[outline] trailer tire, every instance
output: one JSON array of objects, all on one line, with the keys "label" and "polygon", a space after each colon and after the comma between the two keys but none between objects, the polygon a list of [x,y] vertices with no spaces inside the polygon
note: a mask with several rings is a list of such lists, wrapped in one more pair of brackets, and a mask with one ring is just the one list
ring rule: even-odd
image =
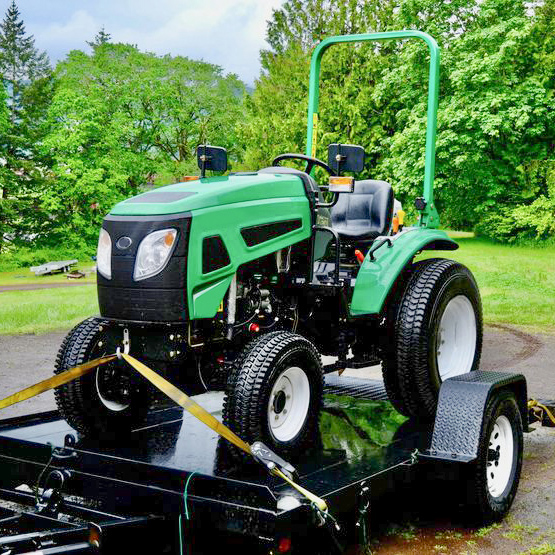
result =
[{"label": "trailer tire", "polygon": [[223,411],[223,422],[242,439],[250,444],[255,441],[261,441],[278,453],[291,454],[298,451],[308,443],[315,441],[323,395],[323,372],[320,356],[311,342],[299,335],[282,331],[276,331],[262,336],[247,344],[234,365],[228,381]]},{"label": "trailer tire", "polygon": [[[107,439],[120,437],[122,433],[127,433],[144,422],[150,403],[150,395],[147,383],[121,361],[116,360],[90,372],[85,375],[55,389],[55,398],[58,409],[65,420],[82,436]],[[58,374],[78,365],[107,354],[103,348],[103,334],[100,330],[101,320],[97,318],[89,318],[72,329],[64,340],[57,355],[54,373]],[[124,379],[124,392],[128,392],[126,398],[117,400],[105,393],[106,380],[113,379],[118,380]]]},{"label": "trailer tire", "polygon": [[480,527],[502,519],[508,512],[513,502],[518,487],[523,459],[523,427],[521,415],[514,394],[509,391],[505,391],[491,398],[485,411],[477,458],[466,470],[464,481],[466,488],[464,509],[469,519]]},{"label": "trailer tire", "polygon": [[418,262],[413,265],[407,284],[397,304],[393,321],[393,331],[383,365],[384,380],[391,402],[403,414],[432,420],[436,412],[440,386],[443,380],[478,368],[481,354],[483,325],[480,295],[472,273],[464,266],[452,260],[437,258]]}]

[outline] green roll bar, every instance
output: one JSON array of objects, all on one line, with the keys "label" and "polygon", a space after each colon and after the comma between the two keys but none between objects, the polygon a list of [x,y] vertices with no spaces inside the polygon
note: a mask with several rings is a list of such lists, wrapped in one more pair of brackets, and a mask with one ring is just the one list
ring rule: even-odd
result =
[{"label": "green roll bar", "polygon": [[427,118],[424,183],[423,196],[426,204],[421,213],[419,221],[420,226],[435,228],[439,226],[439,216],[435,206],[433,192],[433,184],[435,168],[435,151],[439,82],[440,53],[438,45],[434,38],[424,32],[413,30],[404,30],[388,32],[335,36],[324,39],[314,50],[311,61],[308,110],[306,155],[315,157],[318,120],[319,92],[319,83],[321,60],[324,53],[331,45],[342,43],[373,41],[383,41],[395,39],[416,38],[423,40],[428,46],[430,54]]}]

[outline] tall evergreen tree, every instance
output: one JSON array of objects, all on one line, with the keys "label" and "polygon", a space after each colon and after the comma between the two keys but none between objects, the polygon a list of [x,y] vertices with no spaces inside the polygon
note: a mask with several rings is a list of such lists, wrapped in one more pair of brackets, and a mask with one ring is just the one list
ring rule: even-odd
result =
[{"label": "tall evergreen tree", "polygon": [[105,31],[105,27],[103,25],[95,36],[93,41],[87,41],[87,43],[93,50],[97,47],[110,42],[111,40],[111,35]]},{"label": "tall evergreen tree", "polygon": [[0,252],[6,240],[37,231],[39,216],[36,211],[38,191],[45,174],[45,163],[37,157],[37,145],[43,136],[45,116],[52,90],[51,70],[49,60],[46,53],[37,49],[33,36],[26,33],[25,26],[15,1],[12,1],[0,26],[0,70],[5,96],[4,103],[7,114],[7,124],[0,138],[0,156],[2,160],[2,167],[0,171]]}]

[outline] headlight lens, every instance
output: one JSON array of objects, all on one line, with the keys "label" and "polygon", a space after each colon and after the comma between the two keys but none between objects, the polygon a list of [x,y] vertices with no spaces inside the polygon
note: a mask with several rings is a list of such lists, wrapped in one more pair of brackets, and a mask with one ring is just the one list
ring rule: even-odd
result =
[{"label": "headlight lens", "polygon": [[112,242],[109,233],[104,229],[100,229],[97,252],[97,269],[100,274],[107,279],[111,279],[111,260]]},{"label": "headlight lens", "polygon": [[151,233],[142,240],[139,246],[135,263],[133,279],[137,281],[151,277],[162,271],[167,264],[176,242],[177,229],[163,229]]}]

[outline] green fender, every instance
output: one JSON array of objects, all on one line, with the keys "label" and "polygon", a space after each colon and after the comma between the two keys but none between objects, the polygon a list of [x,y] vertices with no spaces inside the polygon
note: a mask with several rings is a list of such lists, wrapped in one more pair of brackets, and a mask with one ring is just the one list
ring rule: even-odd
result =
[{"label": "green fender", "polygon": [[419,227],[409,229],[393,237],[391,248],[386,244],[379,248],[374,254],[374,260],[367,254],[361,266],[357,277],[350,309],[350,315],[357,316],[380,313],[382,309],[387,296],[401,272],[417,253],[422,250],[454,250],[458,249],[458,244],[447,236],[445,232],[439,230]]}]

